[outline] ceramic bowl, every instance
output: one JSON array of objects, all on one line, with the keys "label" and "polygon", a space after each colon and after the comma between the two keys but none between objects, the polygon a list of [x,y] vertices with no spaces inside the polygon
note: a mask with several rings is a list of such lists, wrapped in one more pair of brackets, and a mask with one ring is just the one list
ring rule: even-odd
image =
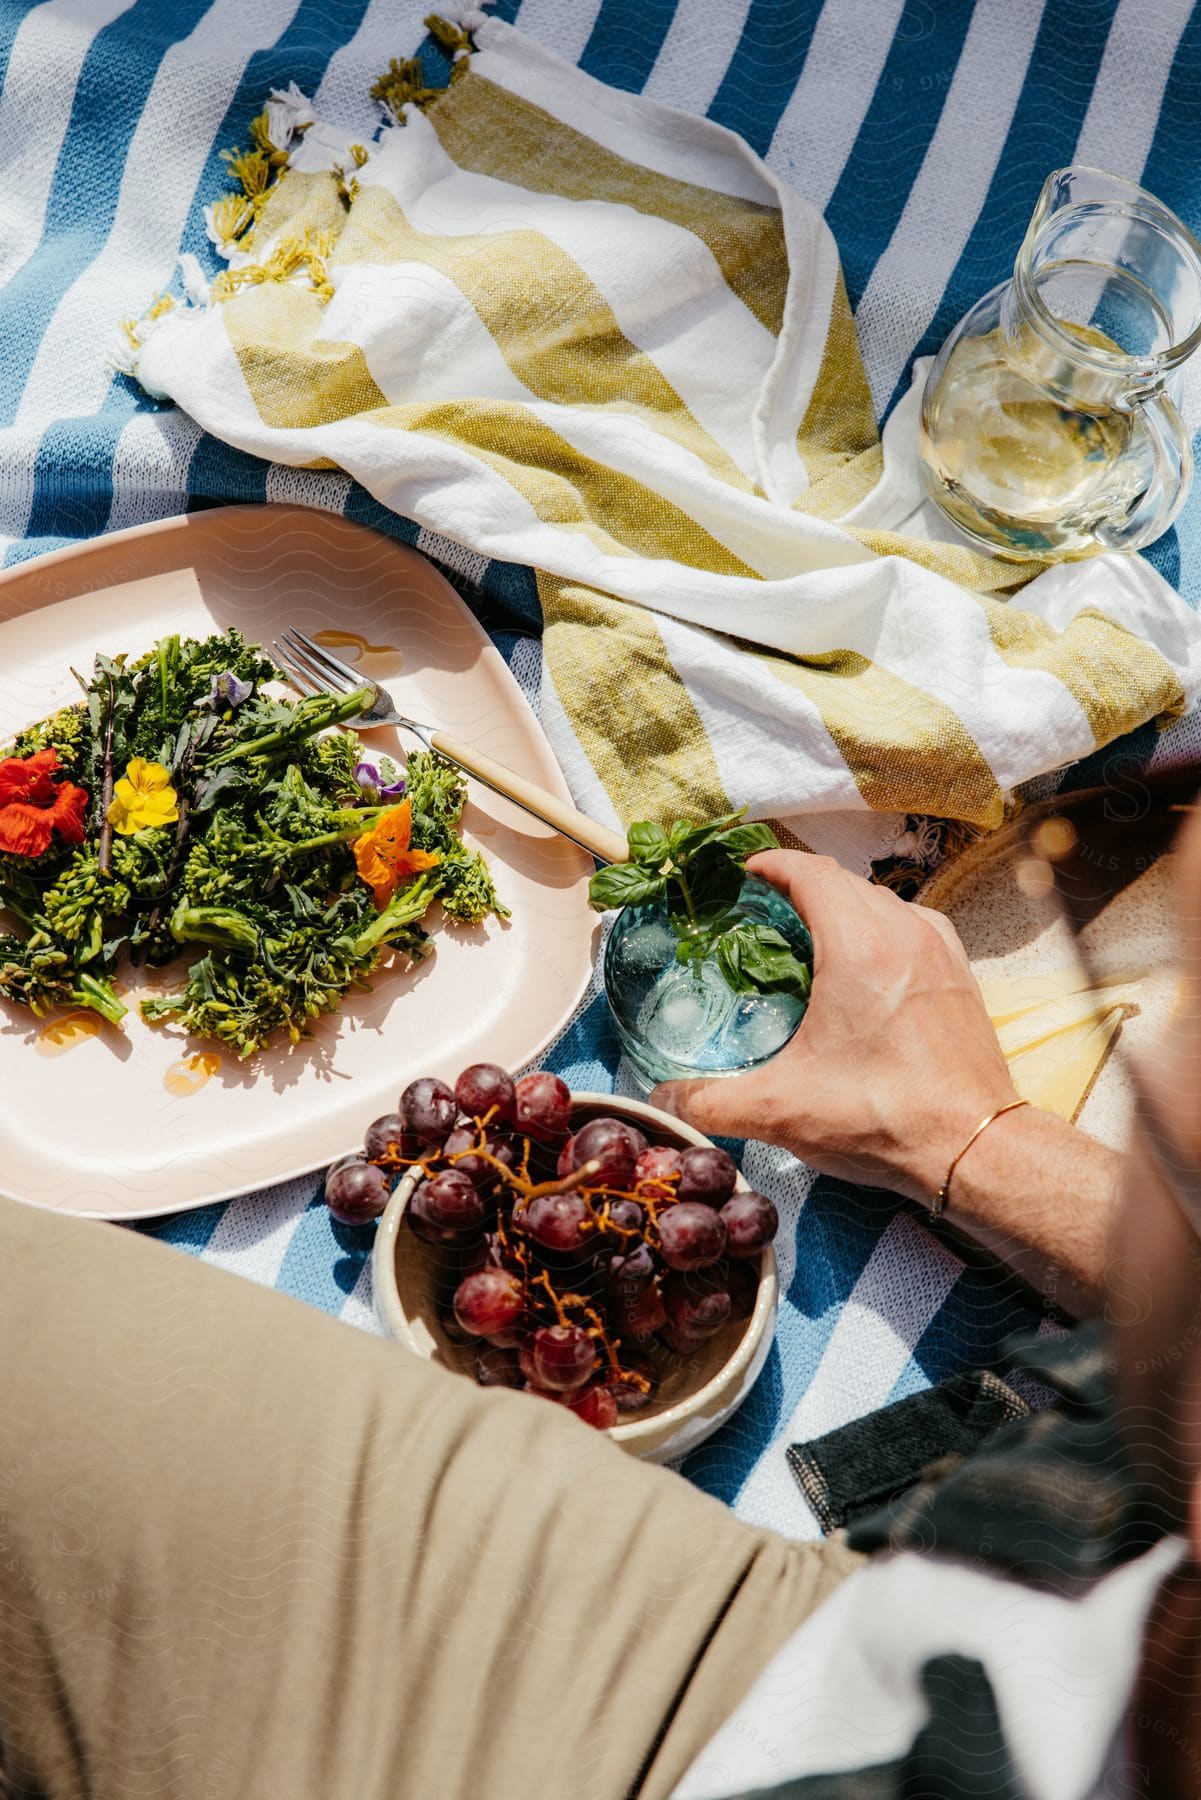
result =
[{"label": "ceramic bowl", "polygon": [[[755,1303],[749,1318],[729,1321],[696,1356],[668,1365],[656,1398],[644,1412],[625,1416],[606,1434],[627,1451],[657,1461],[674,1460],[697,1446],[719,1428],[742,1404],[762,1368],[774,1334],[777,1297],[777,1269],[772,1247],[761,1254]],[[436,1304],[442,1266],[439,1250],[421,1241],[404,1224],[404,1212],[420,1177],[412,1172],[398,1184],[378,1225],[373,1254],[373,1287],[376,1313],[387,1333],[410,1351],[471,1377],[477,1347],[453,1343],[441,1329]],[[685,1147],[710,1141],[690,1126],[642,1102],[610,1095],[580,1093],[573,1095],[573,1131],[600,1114],[628,1119],[653,1142]],[[531,1397],[530,1404],[551,1404]],[[740,1175],[739,1189],[748,1186]]]}]

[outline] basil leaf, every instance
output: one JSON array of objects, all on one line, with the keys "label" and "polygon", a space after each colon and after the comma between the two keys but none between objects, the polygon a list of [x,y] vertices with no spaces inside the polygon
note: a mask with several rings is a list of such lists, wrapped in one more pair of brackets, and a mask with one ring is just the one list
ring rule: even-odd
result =
[{"label": "basil leaf", "polygon": [[691,962],[699,964],[709,957],[722,928],[722,924],[704,920],[697,926],[683,914],[671,914],[671,923],[679,941],[676,950],[676,960],[682,963]]},{"label": "basil leaf", "polygon": [[688,865],[687,880],[695,910],[705,924],[717,923],[713,915],[724,912],[736,904],[745,875],[740,861],[733,857],[719,843],[704,845]]},{"label": "basil leaf", "polygon": [[747,993],[789,992],[800,999],[808,999],[811,986],[810,969],[797,958],[784,936],[772,927],[746,922],[724,933],[715,946],[716,957],[723,976],[734,992]]},{"label": "basil leaf", "polygon": [[699,965],[706,960],[707,946],[691,938],[683,938],[677,945],[675,955],[677,962],[684,965],[692,964],[699,972]]},{"label": "basil leaf", "polygon": [[662,897],[666,889],[666,878],[635,863],[612,864],[598,871],[589,882],[589,904],[594,910],[601,911],[632,905],[641,905]]},{"label": "basil leaf", "polygon": [[629,826],[627,837],[631,860],[652,863],[657,870],[669,855],[669,840],[661,826],[651,821],[638,821]]},{"label": "basil leaf", "polygon": [[747,822],[720,833],[717,841],[733,855],[744,858],[765,850],[779,848],[779,842],[771,828],[765,822]]},{"label": "basil leaf", "polygon": [[678,838],[673,834],[671,845],[673,856],[677,861],[685,862],[737,824],[742,815],[740,811],[703,825],[693,826],[687,822],[688,826]]},{"label": "basil leaf", "polygon": [[728,987],[736,994],[754,993],[758,991],[744,974],[742,967],[742,943],[736,931],[731,931],[718,939],[715,949],[716,960],[720,971]]},{"label": "basil leaf", "polygon": [[715,836],[719,827],[715,825],[690,826],[677,838],[673,836],[671,843],[671,852],[674,860],[678,863],[685,863]]}]

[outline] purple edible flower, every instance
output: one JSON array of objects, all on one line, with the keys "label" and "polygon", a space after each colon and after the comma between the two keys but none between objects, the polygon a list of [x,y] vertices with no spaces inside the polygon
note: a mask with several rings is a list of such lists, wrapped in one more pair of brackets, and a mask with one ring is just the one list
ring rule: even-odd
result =
[{"label": "purple edible flower", "polygon": [[368,761],[360,761],[356,766],[354,772],[356,780],[366,795],[376,800],[399,798],[406,792],[406,781],[402,778],[391,784],[386,783],[379,765]]},{"label": "purple edible flower", "polygon": [[213,677],[208,703],[214,709],[224,706],[235,709],[249,697],[253,690],[253,683],[241,680],[231,671],[227,670],[219,673]]}]

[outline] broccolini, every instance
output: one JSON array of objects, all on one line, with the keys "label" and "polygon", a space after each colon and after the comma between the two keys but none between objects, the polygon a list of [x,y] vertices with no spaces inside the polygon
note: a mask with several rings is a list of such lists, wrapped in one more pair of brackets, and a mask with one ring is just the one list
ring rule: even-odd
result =
[{"label": "broccolini", "polygon": [[299,1041],[391,955],[417,961],[431,949],[423,919],[438,899],[451,923],[478,924],[489,912],[506,917],[486,863],[458,834],[466,789],[457,771],[430,752],[413,752],[401,782],[348,731],[331,729],[361,709],[361,695],[280,699],[264,690],[279,671],[233,629],[203,640],[169,637],[139,659],[98,657],[81,700],[22,732],[0,756],[0,906],[16,928],[0,935],[0,996],[41,1014],[56,1006],[86,1007],[117,1023],[126,1012],[113,981],[123,964],[181,967],[179,987],[141,1002],[142,1015],[251,1056],[277,1040]]}]

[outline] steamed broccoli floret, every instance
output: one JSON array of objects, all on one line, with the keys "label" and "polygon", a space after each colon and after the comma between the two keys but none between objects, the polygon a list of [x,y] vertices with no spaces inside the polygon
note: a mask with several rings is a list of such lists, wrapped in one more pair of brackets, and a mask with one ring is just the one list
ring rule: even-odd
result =
[{"label": "steamed broccoli floret", "polygon": [[355,775],[355,767],[365,754],[359,739],[350,732],[327,732],[302,746],[297,759],[306,780],[332,799],[344,805],[360,803],[363,796]]},{"label": "steamed broccoli floret", "polygon": [[114,836],[112,850],[112,873],[135,896],[157,898],[165,892],[169,876],[174,844],[171,831],[159,828],[142,830],[128,836]]},{"label": "steamed broccoli floret", "polygon": [[56,1006],[86,1007],[115,1024],[124,1017],[126,1010],[107,979],[76,970],[71,956],[53,943],[44,932],[37,932],[26,941],[9,934],[0,938],[0,997],[25,1005],[36,1016],[43,1016]]},{"label": "steamed broccoli floret", "polygon": [[149,1023],[169,1019],[198,1035],[226,1042],[243,1058],[266,1046],[273,1033],[283,1029],[292,1043],[300,1040],[320,1014],[336,1011],[349,987],[363,985],[386,952],[400,950],[416,961],[428,952],[428,938],[418,922],[436,895],[432,875],[420,875],[377,914],[366,892],[346,894],[326,909],[316,908],[308,897],[289,885],[284,898],[292,919],[261,909],[179,906],[170,924],[178,941],[213,945],[206,956],[193,963],[183,993],[144,1000],[140,1010]]},{"label": "steamed broccoli floret", "polygon": [[90,757],[89,723],[85,706],[77,705],[62,709],[18,734],[11,747],[1,754],[24,758],[46,748],[54,748],[68,778],[75,779]]},{"label": "steamed broccoli floret", "polygon": [[75,960],[80,964],[93,961],[101,955],[107,937],[113,934],[108,928],[119,920],[130,904],[130,890],[123,882],[101,874],[96,852],[83,847],[43,898],[43,914],[53,933],[64,942],[75,946]]},{"label": "steamed broccoli floret", "polygon": [[456,831],[466,798],[466,783],[460,771],[432,752],[413,752],[407,760],[407,791],[413,807],[413,843],[420,848],[437,852],[441,859],[437,873],[444,911],[455,922],[477,924],[490,912],[507,919],[511,913],[499,900],[488,866],[481,854],[468,849]]},{"label": "steamed broccoli floret", "polygon": [[502,918],[511,917],[510,911],[498,898],[489,868],[483,856],[461,846],[458,854],[445,856],[439,867],[443,908],[448,916],[459,923],[478,924],[491,912]]}]

